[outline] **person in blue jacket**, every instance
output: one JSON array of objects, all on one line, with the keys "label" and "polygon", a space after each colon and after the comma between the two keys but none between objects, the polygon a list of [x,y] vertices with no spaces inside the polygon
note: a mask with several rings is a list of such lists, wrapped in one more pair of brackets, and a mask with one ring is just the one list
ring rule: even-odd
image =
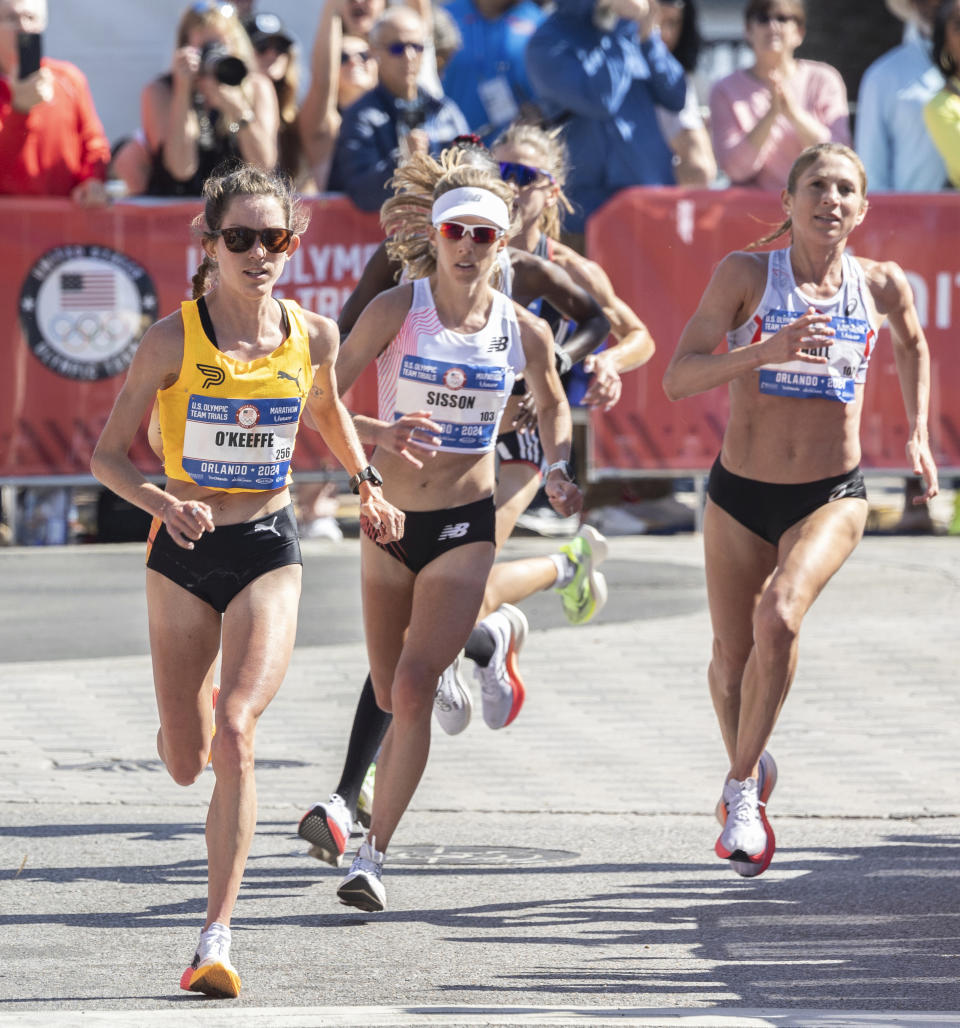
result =
[{"label": "person in blue jacket", "polygon": [[686,93],[684,69],[661,41],[651,0],[557,0],[556,9],[539,27],[527,46],[526,63],[529,78],[542,105],[554,123],[563,123],[572,165],[567,191],[576,209],[567,220],[566,230],[573,234],[582,234],[587,217],[618,191],[634,185],[674,185],[672,154],[658,126],[655,111],[656,104],[674,112],[683,109]]},{"label": "person in blue jacket", "polygon": [[425,45],[425,29],[422,19],[410,8],[398,5],[387,9],[374,25],[370,35],[370,46],[379,68],[379,84],[345,111],[334,155],[328,190],[345,192],[359,209],[377,211],[390,194],[387,185],[399,161],[418,153],[438,153],[456,137],[469,132],[466,120],[456,104],[446,96],[434,97],[417,84]]},{"label": "person in blue jacket", "polygon": [[481,136],[488,145],[496,135],[519,116],[525,115],[533,104],[534,96],[526,71],[524,57],[528,41],[546,16],[534,0],[453,0],[445,7],[460,29],[463,44],[444,69],[442,79],[445,94],[457,103],[467,120],[471,131]]}]

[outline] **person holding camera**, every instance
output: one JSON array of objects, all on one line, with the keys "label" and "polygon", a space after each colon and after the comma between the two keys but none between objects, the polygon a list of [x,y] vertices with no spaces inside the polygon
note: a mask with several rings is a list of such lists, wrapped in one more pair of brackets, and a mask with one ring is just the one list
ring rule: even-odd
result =
[{"label": "person holding camera", "polygon": [[212,2],[193,3],[181,16],[176,32],[176,45],[171,72],[146,85],[142,95],[142,121],[151,164],[147,194],[157,196],[199,196],[205,179],[224,161],[234,157],[266,171],[273,171],[278,159],[279,110],[276,92],[270,79],[258,71],[253,48],[245,29],[229,5]]},{"label": "person holding camera", "polygon": [[469,131],[465,118],[457,105],[449,98],[433,96],[417,84],[425,45],[426,31],[422,19],[411,8],[396,6],[387,9],[371,30],[370,47],[379,67],[379,84],[362,96],[344,113],[327,189],[345,192],[361,210],[377,211],[388,197],[387,183],[399,161],[415,154],[436,154],[456,137]]},{"label": "person holding camera", "polygon": [[0,0],[0,195],[64,196],[83,206],[96,206],[107,202],[103,183],[111,153],[84,74],[74,64],[42,57],[43,34],[48,22],[46,0]]}]

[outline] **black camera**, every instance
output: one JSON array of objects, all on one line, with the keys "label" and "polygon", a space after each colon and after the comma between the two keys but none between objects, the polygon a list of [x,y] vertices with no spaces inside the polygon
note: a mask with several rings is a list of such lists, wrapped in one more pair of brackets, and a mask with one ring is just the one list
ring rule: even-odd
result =
[{"label": "black camera", "polygon": [[40,68],[43,48],[43,38],[41,34],[20,32],[17,37],[19,60],[19,69],[18,78],[22,80],[34,73]]},{"label": "black camera", "polygon": [[241,59],[230,54],[228,50],[220,43],[206,43],[200,51],[200,73],[210,75],[214,77],[223,84],[233,86],[239,85],[247,75],[247,67]]}]

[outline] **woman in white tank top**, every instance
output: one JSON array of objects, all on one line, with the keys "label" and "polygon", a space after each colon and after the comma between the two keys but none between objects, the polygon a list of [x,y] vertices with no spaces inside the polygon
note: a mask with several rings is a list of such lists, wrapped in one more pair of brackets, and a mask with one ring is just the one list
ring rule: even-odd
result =
[{"label": "woman in white tank top", "polygon": [[[553,341],[545,324],[495,289],[490,280],[511,228],[511,189],[483,167],[459,166],[457,152],[447,151],[440,167],[427,155],[417,155],[396,173],[397,195],[385,204],[380,217],[392,238],[387,247],[401,260],[409,281],[376,296],[361,314],[342,349],[336,366],[339,387],[347,390],[370,361],[377,362],[380,419],[355,419],[362,441],[376,446],[373,456],[383,478],[384,495],[405,512],[405,534],[399,545],[378,545],[375,526],[365,525],[361,548],[364,619],[373,685],[379,707],[393,712],[393,722],[377,764],[377,784],[369,834],[337,892],[342,902],[366,910],[382,910],[387,899],[380,878],[385,849],[419,782],[428,757],[433,700],[440,674],[454,661],[475,624],[494,553],[494,446],[499,421],[516,374],[522,370],[537,402],[542,443],[548,461],[558,466],[545,477],[550,504],[564,517],[580,509],[583,497],[564,471],[570,448],[571,417],[553,361]],[[403,189],[403,182],[434,180],[432,199]],[[397,433],[408,433],[407,447]]]},{"label": "woman in white tank top", "polygon": [[[860,158],[843,143],[825,143],[806,149],[793,165],[782,199],[787,221],[761,244],[790,232],[791,247],[770,253],[733,252],[721,262],[683,333],[663,380],[668,397],[679,399],[728,384],[730,412],[720,455],[711,473],[704,522],[706,580],[714,637],[708,679],[730,764],[717,814],[724,827],[714,849],[742,875],[758,875],[769,865],[776,843],[765,810],[778,770],[766,747],[795,673],[800,624],[814,600],[860,541],[868,512],[861,471],[859,429],[867,367],[883,320],[889,323],[909,426],[906,460],[927,485],[922,502],[938,493],[937,474],[928,439],[929,354],[907,279],[899,265],[846,255],[847,239],[866,214],[866,176]],[[714,352],[723,336],[728,342],[727,352]]]}]

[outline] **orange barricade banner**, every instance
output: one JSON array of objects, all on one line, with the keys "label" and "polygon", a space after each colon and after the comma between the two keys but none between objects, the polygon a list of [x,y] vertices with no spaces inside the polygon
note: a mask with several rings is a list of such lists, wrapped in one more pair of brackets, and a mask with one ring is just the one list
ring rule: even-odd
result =
[{"label": "orange barricade banner", "polygon": [[[3,274],[0,284],[0,307],[7,315],[0,330],[0,352],[6,375],[0,384],[0,479],[27,479],[39,475],[89,475],[89,459],[144,330],[190,296],[191,279],[201,259],[199,243],[188,226],[201,209],[199,203],[119,204],[103,210],[84,211],[63,200],[6,199],[0,200],[0,221],[4,225]],[[382,237],[376,216],[359,212],[343,197],[320,197],[305,201],[313,216],[301,246],[289,262],[275,294],[297,300],[304,307],[335,318]],[[304,429],[298,436],[295,470],[312,471],[339,467],[316,432]],[[375,413],[375,383],[371,369],[354,387],[346,399],[353,409]],[[130,453],[144,473],[159,473],[159,462],[150,450],[143,430]]]},{"label": "orange barricade banner", "polygon": [[[658,470],[707,470],[718,453],[728,413],[726,389],[671,403],[663,393],[660,381],[682,331],[721,257],[771,232],[783,218],[778,195],[751,190],[699,191],[660,188],[629,190],[615,197],[589,220],[587,234],[588,254],[607,270],[615,290],[649,327],[658,349],[648,366],[623,377],[623,397],[613,412],[592,415],[591,470],[599,476]],[[879,194],[871,199],[867,217],[850,239],[850,252],[867,257],[898,262],[909,278],[932,356],[930,430],[933,451],[942,471],[960,469],[960,248],[960,194]],[[905,471],[907,427],[888,328],[883,329],[869,370],[862,421],[863,467]]]}]

